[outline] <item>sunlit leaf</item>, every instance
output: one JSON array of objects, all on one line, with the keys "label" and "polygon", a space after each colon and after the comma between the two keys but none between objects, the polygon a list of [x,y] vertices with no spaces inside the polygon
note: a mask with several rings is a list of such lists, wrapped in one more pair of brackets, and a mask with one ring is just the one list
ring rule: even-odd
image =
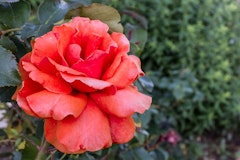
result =
[{"label": "sunlit leaf", "polygon": [[18,146],[19,151],[20,150],[25,148],[26,142],[27,141],[22,141]]},{"label": "sunlit leaf", "polygon": [[89,6],[85,7],[80,7],[76,9],[72,10],[67,14],[67,18],[70,18],[76,16],[88,17],[91,19],[96,20],[96,19],[100,20],[105,23],[109,26],[109,32],[123,32],[123,27],[120,22],[121,18],[120,15],[117,10],[109,6],[104,5],[102,4],[94,3]]},{"label": "sunlit leaf", "polygon": [[21,2],[11,3],[0,3],[0,11],[1,15],[0,18],[0,22],[1,22],[11,28],[21,27],[28,19],[28,18],[30,14],[30,7],[28,3],[24,1],[19,1]]},{"label": "sunlit leaf", "polygon": [[21,81],[20,82],[20,77],[18,73],[16,60],[13,54],[12,53],[1,46],[0,47],[0,75],[1,79],[0,83],[0,87],[9,86],[15,86],[19,85]]}]

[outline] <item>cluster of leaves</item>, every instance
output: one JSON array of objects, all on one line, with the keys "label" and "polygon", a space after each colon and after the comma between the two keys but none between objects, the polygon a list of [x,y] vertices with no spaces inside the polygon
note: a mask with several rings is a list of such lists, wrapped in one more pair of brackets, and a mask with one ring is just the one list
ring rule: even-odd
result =
[{"label": "cluster of leaves", "polygon": [[[11,99],[17,86],[21,86],[21,81],[17,66],[19,59],[25,54],[31,50],[31,40],[44,34],[51,30],[54,25],[58,25],[76,15],[81,16],[88,17],[92,19],[99,19],[108,24],[110,28],[109,32],[115,31],[122,32],[124,27],[119,23],[120,17],[116,9],[100,4],[92,4],[87,0],[56,0],[32,1],[28,2],[23,0],[10,1],[7,0],[0,3],[0,10],[1,14],[0,19],[0,74],[1,78],[0,85],[0,110],[4,110],[5,116],[0,115],[1,121],[5,118],[8,122],[7,128],[0,129],[0,158],[12,159],[16,160],[23,159],[30,159],[42,157],[42,151],[45,143],[41,141],[43,134],[43,121],[26,115]],[[66,155],[54,149],[54,147],[50,147],[45,154],[46,159],[70,159],[74,160],[83,159],[117,159],[130,160],[134,159],[143,160],[147,159],[152,160],[161,158],[162,159],[169,157],[168,153],[158,147],[162,143],[159,132],[157,136],[159,141],[149,136],[150,132],[147,131],[152,115],[158,112],[153,108],[143,115],[134,115],[138,128],[134,139],[130,144],[117,145],[105,150],[94,153],[87,153],[80,155]],[[143,49],[147,39],[147,33],[146,28],[139,25],[133,25],[129,23],[125,27],[125,31],[131,42],[131,54],[135,54],[139,55]],[[150,93],[153,89],[153,85],[148,77],[142,77],[136,84],[142,92]],[[169,148],[172,145],[166,144]]]},{"label": "cluster of leaves", "polygon": [[161,42],[160,47],[155,47],[156,41],[149,42],[149,48],[150,52],[146,58],[153,59],[152,56],[160,58],[155,58],[155,66],[152,66],[156,71],[152,73],[152,77],[156,79],[155,83],[156,88],[155,93],[159,93],[155,97],[156,103],[158,104],[174,117],[178,130],[185,134],[200,134],[207,130],[221,129],[222,130],[236,127],[238,123],[235,123],[239,116],[239,93],[238,89],[239,83],[239,62],[240,58],[239,45],[239,33],[238,29],[240,25],[239,21],[240,15],[238,11],[239,7],[236,1],[229,0],[225,1],[210,0],[206,1],[190,1],[164,1],[161,2],[162,9],[158,10],[162,18],[160,30],[156,25],[151,29],[161,36],[157,37],[158,42]]},{"label": "cluster of leaves", "polygon": [[[32,1],[28,2],[23,0],[18,0],[14,1],[1,1],[0,6],[0,10],[1,14],[0,19],[0,74],[1,78],[0,85],[0,108],[6,115],[0,115],[1,121],[5,118],[8,122],[7,128],[0,129],[0,158],[12,159],[16,160],[23,159],[33,159],[35,156],[37,160],[41,155],[39,155],[40,151],[45,147],[41,141],[43,134],[43,121],[28,116],[18,107],[16,103],[11,100],[16,87],[21,85],[21,81],[17,66],[19,59],[25,54],[31,50],[31,40],[44,34],[51,30],[54,25],[58,25],[74,16],[79,16],[88,17],[92,19],[99,19],[109,25],[110,29],[109,32],[115,31],[122,32],[124,27],[119,23],[120,19],[120,14],[113,8],[99,4],[91,4],[91,2],[87,0],[58,0]],[[94,153],[87,153],[80,155],[66,155],[58,151],[51,147],[47,151],[45,157],[47,159],[113,159],[117,158],[124,159],[138,159],[139,156],[144,159],[151,159],[151,158],[147,151],[137,143],[141,140],[136,139],[133,143],[138,147],[133,147],[129,145],[117,145],[105,150]],[[145,134],[144,130],[139,128],[139,139],[148,137]],[[137,83],[144,89],[143,85],[149,81],[143,78]],[[136,50],[140,53],[140,48],[136,45]],[[136,115],[136,120],[141,119]],[[130,26],[129,31],[134,26]],[[134,41],[135,36],[132,36]],[[132,148],[130,153],[130,148]]]}]

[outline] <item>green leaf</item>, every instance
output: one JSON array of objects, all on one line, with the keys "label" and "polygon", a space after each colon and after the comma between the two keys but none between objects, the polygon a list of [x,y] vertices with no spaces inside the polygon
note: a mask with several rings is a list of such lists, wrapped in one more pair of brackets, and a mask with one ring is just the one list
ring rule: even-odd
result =
[{"label": "green leaf", "polygon": [[25,40],[30,37],[37,37],[41,36],[45,34],[51,30],[53,26],[53,24],[45,24],[37,25],[30,23],[26,23],[23,27],[23,29],[21,33],[21,37],[24,41]]},{"label": "green leaf", "polygon": [[32,160],[33,158],[34,156],[35,158],[38,152],[38,150],[35,145],[34,146],[31,142],[25,141],[27,142],[25,147],[23,151],[22,152],[22,159],[27,160]]},{"label": "green leaf", "polygon": [[134,150],[134,154],[136,158],[134,159],[139,160],[153,160],[153,159],[147,151],[148,150],[146,150],[143,148],[138,148]]},{"label": "green leaf", "polygon": [[20,84],[21,82],[19,74],[18,75],[17,64],[15,58],[15,57],[12,53],[1,46],[0,47],[0,75],[1,79],[0,83],[0,87],[9,86],[16,86]]},{"label": "green leaf", "polygon": [[143,50],[147,41],[148,37],[148,34],[146,30],[141,27],[137,25],[132,25],[128,23],[128,24],[125,25],[125,33],[130,41],[131,43],[131,48],[130,52],[134,54],[139,54],[140,56],[140,54]]},{"label": "green leaf", "polygon": [[82,5],[86,6],[91,4],[91,0],[66,0],[66,1],[70,7],[71,9],[76,8],[77,8]]},{"label": "green leaf", "polygon": [[77,159],[81,160],[79,159],[84,160],[95,160],[95,158],[91,155],[87,153],[86,153],[82,155]]},{"label": "green leaf", "polygon": [[173,94],[174,96],[177,100],[181,100],[185,95],[185,93],[181,85],[177,84],[173,90]]},{"label": "green leaf", "polygon": [[0,102],[10,102],[11,100],[11,98],[14,93],[16,89],[16,87],[0,87]]},{"label": "green leaf", "polygon": [[126,14],[134,19],[139,22],[139,23],[143,28],[147,30],[148,26],[148,20],[142,15],[136,12],[136,11],[126,9],[122,12],[125,14]]},{"label": "green leaf", "polygon": [[141,87],[141,89],[142,87],[144,91],[145,90],[150,93],[152,93],[154,86],[153,82],[151,80],[148,76],[142,76],[144,77],[140,77],[137,81],[140,83]]},{"label": "green leaf", "polygon": [[1,3],[0,6],[0,11],[1,15],[0,18],[0,22],[1,22],[11,28],[15,28],[23,26],[24,23],[28,20],[30,13],[30,7],[28,3],[24,1],[19,1],[21,2],[11,3]]},{"label": "green leaf", "polygon": [[142,148],[136,148],[132,150],[130,150],[124,153],[120,154],[120,157],[124,160],[153,160],[153,159],[150,155],[145,149],[141,147]]},{"label": "green leaf", "polygon": [[26,40],[27,38],[32,37],[36,35],[36,32],[38,29],[39,28],[38,25],[37,25],[30,23],[26,23],[23,27],[21,34],[21,39]]},{"label": "green leaf", "polygon": [[151,153],[154,155],[156,159],[164,160],[168,160],[169,158],[169,156],[168,152],[160,148],[155,151]]},{"label": "green leaf", "polygon": [[80,7],[69,12],[68,13],[66,17],[69,18],[75,17],[76,16],[87,17],[93,20],[100,20],[104,23],[106,23],[109,27],[109,32],[123,32],[123,27],[120,22],[121,20],[120,14],[119,14],[117,10],[109,6],[104,5],[102,4],[94,3],[89,6],[85,7]]},{"label": "green leaf", "polygon": [[0,40],[0,45],[8,50],[9,50],[16,53],[17,52],[17,48],[13,41],[8,38],[10,37],[7,37],[3,36]]},{"label": "green leaf", "polygon": [[63,0],[54,0],[48,1],[50,0],[45,0],[40,6],[38,12],[38,17],[41,24],[52,24],[59,21],[63,19],[65,15],[68,11],[69,9],[69,5]]}]

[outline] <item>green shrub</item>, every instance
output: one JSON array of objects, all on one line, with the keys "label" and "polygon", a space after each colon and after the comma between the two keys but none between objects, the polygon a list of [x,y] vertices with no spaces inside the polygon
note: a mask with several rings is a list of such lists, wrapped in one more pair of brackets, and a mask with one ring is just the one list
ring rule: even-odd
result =
[{"label": "green shrub", "polygon": [[[144,50],[140,56],[143,61],[144,70],[147,71],[154,83],[153,99],[158,110],[165,118],[161,118],[158,123],[163,119],[178,129],[184,137],[193,134],[200,134],[207,130],[221,129],[219,131],[236,127],[240,111],[240,96],[239,92],[240,86],[239,66],[240,58],[240,45],[239,41],[240,35],[239,29],[240,25],[239,23],[240,19],[239,4],[233,0],[150,0],[152,1],[144,0],[135,1],[125,0],[121,1],[113,0],[103,2],[110,3],[123,12],[127,9],[139,13],[147,19],[148,23],[148,40]],[[143,22],[132,15],[127,15],[123,14],[123,21],[128,17],[127,21],[135,24]],[[131,16],[139,21],[132,21]]]}]

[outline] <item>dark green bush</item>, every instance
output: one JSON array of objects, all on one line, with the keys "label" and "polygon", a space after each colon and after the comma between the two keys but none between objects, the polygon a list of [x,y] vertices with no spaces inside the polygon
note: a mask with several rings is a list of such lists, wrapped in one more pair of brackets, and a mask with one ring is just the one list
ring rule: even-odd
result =
[{"label": "dark green bush", "polygon": [[[239,63],[240,57],[239,34],[238,30],[240,25],[239,23],[240,17],[239,8],[236,1],[228,0],[223,1],[215,0],[199,1],[184,0],[180,1],[161,1],[157,6],[161,6],[154,20],[149,22],[149,26],[156,24],[149,31],[155,34],[149,36],[149,42],[144,53],[146,53],[144,58],[149,60],[146,67],[151,66],[148,64],[153,64],[150,68],[155,70],[152,74],[156,88],[154,96],[155,101],[161,108],[165,108],[165,114],[175,117],[176,126],[183,135],[187,133],[196,133],[200,134],[206,130],[234,128],[237,124],[239,113],[239,87]],[[157,7],[153,10],[157,11]]]},{"label": "dark green bush", "polygon": [[[200,134],[207,130],[212,130],[219,129],[220,132],[230,128],[235,128],[238,124],[240,109],[240,82],[239,70],[240,54],[240,44],[239,42],[240,34],[239,30],[240,26],[240,12],[239,4],[234,0],[150,0],[152,1],[144,0],[135,1],[125,0],[121,1],[113,0],[106,0],[105,3],[109,3],[118,8],[122,13],[126,13],[126,9],[133,11],[146,18],[148,22],[148,40],[144,50],[141,55],[143,62],[144,70],[147,71],[154,83],[153,99],[157,109],[165,118],[161,117],[158,123],[164,119],[171,125],[177,128],[183,137],[194,134]],[[143,25],[144,22],[133,14],[123,15],[123,20],[128,17],[127,22]],[[138,21],[132,21],[128,18],[131,17]]]}]

